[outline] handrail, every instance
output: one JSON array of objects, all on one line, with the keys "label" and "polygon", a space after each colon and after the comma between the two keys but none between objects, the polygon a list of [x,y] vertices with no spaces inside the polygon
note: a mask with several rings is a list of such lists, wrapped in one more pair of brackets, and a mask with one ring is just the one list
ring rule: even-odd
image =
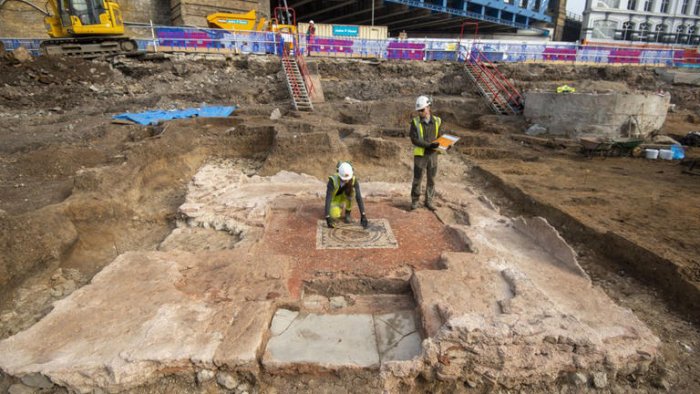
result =
[{"label": "handrail", "polygon": [[310,101],[312,93],[315,89],[312,80],[305,61],[303,57],[303,52],[300,45],[300,36],[298,32],[293,38],[294,44],[294,52],[298,67],[301,74],[304,80],[306,87],[307,93]]},{"label": "handrail", "polygon": [[492,97],[490,104],[492,106],[494,101],[499,101],[500,106],[503,99],[501,99],[498,91],[494,91],[489,83],[485,82],[485,75],[488,75],[488,71],[483,68],[476,62],[469,62],[469,64],[473,65],[479,72],[473,76],[478,79],[477,84],[488,90],[491,93]]},{"label": "handrail", "polygon": [[509,88],[516,93],[519,98],[522,98],[517,90],[510,82],[486,56],[477,48],[475,48],[480,57],[484,59],[485,63],[488,64],[495,73],[499,78],[500,80],[505,81]]},{"label": "handrail", "polygon": [[[522,97],[515,87],[513,86],[483,54],[478,48],[474,46],[467,59],[467,61],[477,67],[480,72],[476,77],[483,81],[487,80],[486,86],[493,96],[493,100],[498,101],[501,106],[512,109],[510,110],[515,113],[520,113],[520,108],[514,108],[513,104],[518,106],[523,102]],[[495,92],[490,85],[499,89]],[[503,94],[507,96],[507,100],[504,102]],[[489,66],[490,70],[485,67],[484,63]],[[505,80],[505,85],[501,82]]]},{"label": "handrail", "polygon": [[302,76],[304,79],[309,97],[310,100],[312,94],[315,90],[310,74],[307,67],[303,56],[301,53],[297,53],[296,59]]}]

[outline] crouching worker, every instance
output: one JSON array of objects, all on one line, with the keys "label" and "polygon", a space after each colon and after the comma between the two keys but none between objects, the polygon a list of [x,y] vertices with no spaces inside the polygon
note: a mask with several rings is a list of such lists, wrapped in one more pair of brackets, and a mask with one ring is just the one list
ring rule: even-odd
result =
[{"label": "crouching worker", "polygon": [[329,176],[327,187],[325,203],[325,214],[326,222],[329,228],[335,227],[335,220],[338,220],[343,215],[345,223],[352,223],[351,215],[352,209],[352,202],[353,196],[356,200],[360,211],[361,219],[361,225],[366,229],[368,225],[368,221],[365,213],[365,209],[360,190],[359,182],[355,178],[351,164],[347,162],[339,162],[337,168],[337,174]]}]

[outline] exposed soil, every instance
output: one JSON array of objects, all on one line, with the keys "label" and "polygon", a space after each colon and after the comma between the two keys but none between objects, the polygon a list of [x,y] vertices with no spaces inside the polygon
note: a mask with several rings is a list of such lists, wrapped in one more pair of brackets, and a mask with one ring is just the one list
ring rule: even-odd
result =
[{"label": "exposed soil", "polygon": [[[441,161],[440,178],[471,183],[491,194],[499,207],[515,214],[546,216],[576,249],[587,272],[617,303],[629,308],[661,338],[663,358],[653,380],[619,382],[623,390],[700,392],[700,333],[698,329],[700,271],[700,177],[684,174],[676,162],[654,162],[631,158],[585,158],[572,147],[555,143],[540,145],[512,140],[527,127],[523,118],[492,116],[473,92],[459,63],[376,62],[319,60],[310,66],[319,71],[327,101],[310,114],[291,112],[279,60],[273,57],[240,57],[209,60],[178,56],[151,60],[121,59],[96,61],[43,59],[21,64],[0,63],[0,269],[0,339],[27,328],[51,310],[51,304],[86,283],[118,255],[129,250],[154,250],[171,231],[188,182],[202,164],[220,157],[244,161],[250,174],[269,175],[281,170],[304,172],[324,180],[340,157],[352,159],[365,180],[406,183],[409,188],[411,164],[406,131],[415,95],[433,94],[436,111],[462,139],[453,154]],[[670,91],[675,108],[661,131],[678,136],[700,128],[700,88],[665,84],[648,68],[503,65],[502,70],[521,89],[550,89],[565,81],[584,91]],[[149,127],[111,123],[111,116],[119,112],[192,107],[203,103],[240,105],[232,118],[179,120]],[[338,392],[337,380],[304,376],[290,383],[297,391]],[[457,248],[448,239],[445,246],[427,250],[422,264],[431,265],[440,249]],[[340,380],[375,386],[374,376],[338,376]],[[425,384],[427,390],[448,392],[468,389],[450,384]],[[340,265],[348,277],[358,276],[351,258]],[[311,222],[320,209],[308,207],[304,220]],[[284,115],[279,121],[270,121],[269,114],[278,107]],[[173,380],[167,388],[188,389]],[[283,378],[271,376],[269,386],[282,387],[273,382]],[[294,227],[296,221],[279,222],[280,226]],[[301,290],[301,275],[293,287]]]}]

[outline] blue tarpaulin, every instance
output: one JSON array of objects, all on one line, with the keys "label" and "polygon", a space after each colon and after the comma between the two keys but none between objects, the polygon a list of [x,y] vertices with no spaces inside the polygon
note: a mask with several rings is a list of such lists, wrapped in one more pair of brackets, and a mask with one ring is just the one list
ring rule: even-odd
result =
[{"label": "blue tarpaulin", "polygon": [[131,121],[143,125],[153,125],[165,120],[179,119],[193,117],[227,117],[238,107],[232,106],[205,106],[200,108],[191,108],[179,110],[170,110],[166,111],[162,110],[148,111],[137,113],[124,113],[113,116],[113,119]]}]

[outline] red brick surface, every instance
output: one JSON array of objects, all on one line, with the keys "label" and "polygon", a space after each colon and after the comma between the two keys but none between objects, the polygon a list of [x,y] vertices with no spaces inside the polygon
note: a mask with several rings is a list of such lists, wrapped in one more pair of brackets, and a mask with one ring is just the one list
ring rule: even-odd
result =
[{"label": "red brick surface", "polygon": [[[299,297],[303,281],[317,279],[319,274],[380,278],[396,271],[402,267],[410,267],[416,270],[436,269],[442,251],[459,251],[460,245],[458,240],[437,218],[432,212],[422,209],[410,212],[394,206],[389,202],[366,203],[367,216],[372,219],[384,218],[388,220],[399,245],[398,249],[332,249],[316,250],[317,221],[323,217],[323,200],[316,201],[300,201],[295,210],[279,210],[273,211],[262,242],[264,246],[274,253],[290,256],[294,262],[293,270],[288,282],[290,292],[294,297]],[[354,219],[359,222],[359,215],[355,207]]]}]

